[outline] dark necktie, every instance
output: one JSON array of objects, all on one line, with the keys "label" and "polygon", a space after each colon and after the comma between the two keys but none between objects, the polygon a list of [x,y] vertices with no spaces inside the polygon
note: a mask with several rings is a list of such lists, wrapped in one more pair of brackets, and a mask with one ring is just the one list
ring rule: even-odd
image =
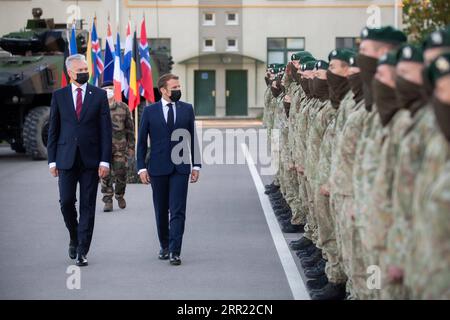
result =
[{"label": "dark necktie", "polygon": [[166,105],[169,109],[168,111],[167,122],[168,128],[170,133],[172,133],[174,129],[174,116],[173,105],[174,104],[170,103]]},{"label": "dark necktie", "polygon": [[81,113],[82,107],[82,89],[80,88],[75,89],[77,90],[76,108],[76,114],[79,121]]}]

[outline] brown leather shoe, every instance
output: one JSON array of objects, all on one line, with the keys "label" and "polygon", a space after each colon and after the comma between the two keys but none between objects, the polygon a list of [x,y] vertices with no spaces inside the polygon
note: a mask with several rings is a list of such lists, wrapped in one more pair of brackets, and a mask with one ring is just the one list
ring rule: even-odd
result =
[{"label": "brown leather shoe", "polygon": [[126,208],[126,202],[124,198],[120,198],[119,200],[118,198],[118,202],[119,208],[124,209]]}]

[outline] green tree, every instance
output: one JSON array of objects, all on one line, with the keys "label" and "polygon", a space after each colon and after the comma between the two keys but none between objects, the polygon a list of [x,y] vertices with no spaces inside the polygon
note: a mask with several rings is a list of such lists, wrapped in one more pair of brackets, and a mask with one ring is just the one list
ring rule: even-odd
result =
[{"label": "green tree", "polygon": [[403,0],[403,22],[405,26],[404,31],[408,34],[410,38],[409,40],[415,42],[421,42],[427,34],[439,28],[447,26],[450,22],[450,0]]}]

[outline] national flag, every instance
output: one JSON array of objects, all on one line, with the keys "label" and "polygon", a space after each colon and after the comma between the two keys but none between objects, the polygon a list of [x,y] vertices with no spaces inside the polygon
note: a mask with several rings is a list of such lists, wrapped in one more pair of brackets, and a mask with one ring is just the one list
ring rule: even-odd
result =
[{"label": "national flag", "polygon": [[93,80],[92,84],[96,86],[98,86],[99,85],[100,77],[104,70],[104,65],[102,60],[101,51],[96,29],[96,18],[94,18],[94,23],[93,23],[91,39],[92,43],[92,51],[93,73]]},{"label": "national flag", "polygon": [[140,94],[145,97],[145,99],[152,103],[155,102],[153,87],[153,81],[152,70],[150,60],[151,59],[149,49],[146,32],[145,16],[142,21],[141,28],[140,40],[139,49],[140,56],[141,76],[142,76],[141,81],[141,90]]},{"label": "national flag", "polygon": [[73,23],[72,26],[71,31],[70,42],[70,46],[69,51],[70,55],[73,55],[78,53],[77,49],[76,32],[75,27],[75,23]]},{"label": "national flag", "polygon": [[140,101],[140,81],[141,79],[140,64],[137,62],[140,61],[138,44],[137,41],[137,33],[138,32],[134,31],[132,56],[130,67],[130,79],[128,99],[128,104],[131,112],[139,105]]},{"label": "national flag", "polygon": [[115,62],[114,55],[115,55],[114,46],[111,28],[111,25],[108,17],[108,22],[107,33],[105,51],[104,72],[103,75],[103,82],[109,81],[113,81],[114,69]]},{"label": "national flag", "polygon": [[94,72],[93,65],[92,52],[92,48],[91,33],[89,33],[87,47],[86,54],[86,58],[88,66],[88,71],[90,76],[89,79],[89,83],[92,84],[93,82],[94,77],[93,72]]},{"label": "national flag", "polygon": [[67,70],[65,62],[67,57],[70,55],[69,50],[69,42],[68,31],[66,35],[67,37],[67,41],[64,41],[64,56],[62,69],[61,74],[61,83],[60,81],[61,88],[66,87],[68,83],[68,77]]},{"label": "national flag", "polygon": [[126,34],[125,46],[123,60],[123,66],[124,80],[122,84],[122,87],[125,97],[128,98],[129,89],[130,77],[131,60],[132,56],[133,45],[133,41],[131,33],[131,23],[129,20],[128,24]]},{"label": "national flag", "polygon": [[122,84],[124,80],[124,76],[122,68],[120,40],[120,36],[118,31],[117,33],[116,46],[115,56],[114,69],[114,75],[113,79],[114,87],[114,95],[115,101],[119,102],[122,101]]}]

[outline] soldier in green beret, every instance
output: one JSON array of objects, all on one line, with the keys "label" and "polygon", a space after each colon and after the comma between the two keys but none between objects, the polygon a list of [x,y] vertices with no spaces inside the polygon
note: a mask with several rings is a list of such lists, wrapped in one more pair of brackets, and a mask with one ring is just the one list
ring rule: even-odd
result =
[{"label": "soldier in green beret", "polygon": [[436,58],[431,64],[426,73],[433,88],[432,106],[434,111],[437,125],[440,130],[428,141],[422,166],[415,182],[414,201],[412,214],[413,218],[413,235],[411,242],[413,254],[407,257],[405,283],[411,290],[411,299],[449,299],[450,275],[450,260],[448,235],[450,230],[448,221],[450,204],[450,188],[448,179],[450,171],[450,111],[450,54],[446,53]]}]

